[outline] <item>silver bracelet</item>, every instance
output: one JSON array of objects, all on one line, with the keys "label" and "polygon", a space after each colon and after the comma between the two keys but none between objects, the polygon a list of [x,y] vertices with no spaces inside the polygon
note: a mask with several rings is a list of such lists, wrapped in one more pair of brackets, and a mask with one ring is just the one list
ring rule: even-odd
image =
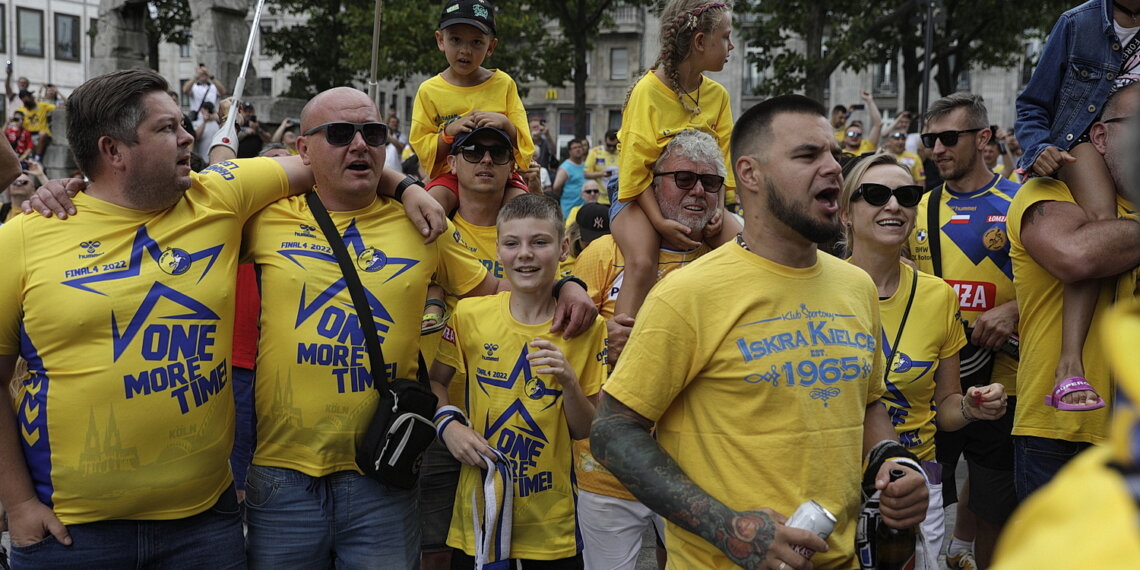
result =
[{"label": "silver bracelet", "polygon": [[963,395],[963,396],[960,402],[961,403],[960,407],[963,417],[969,422],[974,422],[979,420],[979,418],[973,417],[968,411],[966,400],[967,396]]}]

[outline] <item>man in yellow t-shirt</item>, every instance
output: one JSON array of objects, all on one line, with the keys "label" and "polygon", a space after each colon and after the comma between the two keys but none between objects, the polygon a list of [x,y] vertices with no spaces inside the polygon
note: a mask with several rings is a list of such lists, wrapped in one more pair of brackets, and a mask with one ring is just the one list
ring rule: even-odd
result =
[{"label": "man in yellow t-shirt", "polygon": [[[617,177],[619,165],[618,130],[610,129],[604,134],[604,144],[596,146],[590,149],[587,155],[585,166],[586,172],[602,172],[604,176],[598,182],[600,188],[607,188],[610,181]],[[602,204],[610,204],[608,193],[602,192],[598,200]]]},{"label": "man in yellow t-shirt", "polygon": [[55,105],[36,101],[34,94],[26,90],[19,91],[19,97],[23,104],[20,109],[25,115],[25,127],[32,135],[35,142],[35,161],[41,161],[44,153],[51,140],[50,120],[52,112],[56,109]]},{"label": "man in yellow t-shirt", "polygon": [[897,162],[907,168],[910,172],[915,182],[920,185],[924,185],[925,181],[925,174],[922,159],[915,153],[907,151],[905,147],[907,138],[906,132],[900,129],[896,129],[889,132],[884,140],[883,147],[885,152],[895,157]]},{"label": "man in yellow t-shirt", "polygon": [[[874,285],[862,270],[818,252],[816,244],[838,236],[837,200],[841,177],[837,145],[821,105],[800,95],[774,97],[749,109],[734,126],[731,146],[747,222],[740,237],[670,275],[650,292],[598,408],[591,436],[593,453],[640,500],[668,518],[666,542],[671,568],[802,567],[807,560],[792,547],[814,550],[813,565],[855,568],[855,525],[861,503],[860,486],[882,490],[884,520],[891,526],[912,527],[925,517],[927,489],[914,457],[899,444],[880,397],[885,393],[877,296]],[[826,543],[809,531],[785,527],[776,520],[814,499],[839,519]],[[901,468],[904,477],[887,484],[890,469]],[[656,424],[657,442],[649,431]]]},{"label": "man in yellow t-shirt", "polygon": [[[945,504],[957,503],[959,483],[967,500],[959,505],[953,538],[947,548],[952,562],[974,556],[981,567],[987,565],[1000,532],[1017,503],[1013,487],[1013,443],[1010,435],[1017,401],[1017,360],[1001,350],[1017,330],[1018,304],[1014,294],[1006,215],[1020,185],[993,174],[985,165],[981,154],[991,134],[984,126],[989,124],[987,107],[980,96],[960,92],[935,101],[928,110],[923,138],[945,184],[928,193],[919,204],[909,244],[911,255],[919,269],[947,280],[958,295],[961,315],[974,331],[960,356],[962,390],[994,382],[1003,384],[1008,395],[1008,414],[995,421],[975,422],[956,432],[940,431],[935,434],[937,459],[942,463]],[[956,480],[954,474],[961,456],[967,461],[969,483]],[[946,133],[957,133],[953,142]]]},{"label": "man in yellow t-shirt", "polygon": [[[1105,364],[1101,321],[1110,303],[1136,297],[1136,274],[1140,259],[1140,230],[1133,205],[1122,196],[1124,170],[1136,154],[1126,143],[1125,119],[1140,111],[1140,85],[1134,84],[1115,92],[1104,106],[1101,121],[1094,123],[1089,132],[1093,147],[1103,155],[1117,192],[1117,217],[1122,219],[1089,222],[1064,183],[1048,178],[1033,178],[1022,187],[1010,208],[1009,225],[1015,289],[1021,313],[1020,332],[1023,350],[1017,378],[1020,400],[1014,420],[1015,478],[1018,497],[1023,500],[1050,480],[1067,461],[1087,447],[1105,442],[1116,389]],[[1061,341],[1062,283],[1099,278],[1103,283],[1084,348],[1085,377],[1107,406],[1091,411],[1065,411],[1046,404],[1045,397],[1054,393],[1054,381]]]},{"label": "man in yellow t-shirt", "polygon": [[[376,409],[378,398],[362,333],[343,274],[305,198],[294,197],[273,203],[256,215],[246,227],[243,250],[256,266],[262,288],[261,332],[254,385],[257,444],[247,478],[248,557],[253,567],[316,567],[333,558],[353,567],[410,568],[419,558],[418,526],[414,517],[417,491],[388,488],[361,474],[356,464],[356,447]],[[300,158],[312,165],[316,190],[355,262],[376,323],[389,378],[415,378],[418,367],[420,307],[433,276],[444,288],[458,295],[480,295],[494,292],[499,284],[466,249],[445,238],[427,245],[396,203],[376,196],[375,188],[384,162],[386,140],[371,141],[354,133],[346,145],[326,126],[341,121],[366,124],[379,122],[379,114],[365,94],[352,88],[337,88],[313,97],[301,114],[303,136],[298,139]],[[369,168],[344,169],[345,162]],[[323,489],[324,497],[305,489]]]},{"label": "man in yellow t-shirt", "polygon": [[[268,159],[225,163],[198,174],[190,174],[189,158],[193,137],[181,128],[182,113],[166,93],[168,83],[154,72],[122,71],[90,79],[76,90],[69,102],[69,141],[80,167],[93,183],[73,200],[80,215],[68,220],[25,215],[0,228],[0,244],[13,268],[0,278],[0,296],[18,303],[0,316],[0,378],[10,378],[17,353],[29,361],[28,373],[20,379],[14,406],[8,390],[0,390],[0,424],[7,433],[21,426],[0,448],[0,500],[8,509],[13,542],[18,548],[42,541],[33,549],[16,549],[12,565],[24,567],[179,565],[192,553],[195,565],[222,567],[244,558],[244,540],[227,459],[233,442],[234,408],[229,365],[234,308],[233,292],[242,224],[257,210],[311,180],[299,162],[288,165]],[[130,141],[119,139],[122,117],[135,117]],[[122,533],[125,524],[138,531]]]}]

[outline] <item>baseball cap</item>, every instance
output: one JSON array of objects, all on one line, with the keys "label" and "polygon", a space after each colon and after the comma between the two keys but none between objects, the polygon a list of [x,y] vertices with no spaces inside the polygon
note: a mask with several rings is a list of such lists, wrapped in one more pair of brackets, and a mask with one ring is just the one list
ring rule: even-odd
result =
[{"label": "baseball cap", "polygon": [[18,92],[18,97],[21,98],[28,96],[33,96],[33,95],[29,90],[23,89]]},{"label": "baseball cap", "polygon": [[451,154],[455,154],[459,152],[461,147],[465,145],[467,140],[478,134],[491,133],[499,138],[510,148],[515,149],[510,137],[505,131],[492,127],[480,127],[468,132],[456,135],[450,150]]},{"label": "baseball cap", "polygon": [[588,243],[600,237],[610,233],[609,216],[609,206],[597,203],[587,203],[580,207],[576,215],[575,220],[579,227],[580,233],[583,240]]},{"label": "baseball cap", "polygon": [[445,4],[440,17],[439,30],[458,24],[467,24],[475,27],[485,34],[495,34],[494,7],[486,0],[449,0]]}]

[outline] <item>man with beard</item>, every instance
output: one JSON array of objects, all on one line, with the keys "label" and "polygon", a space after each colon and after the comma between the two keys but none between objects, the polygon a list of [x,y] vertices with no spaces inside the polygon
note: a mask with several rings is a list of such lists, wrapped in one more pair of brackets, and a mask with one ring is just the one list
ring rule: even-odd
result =
[{"label": "man with beard", "polygon": [[982,154],[992,136],[984,102],[979,95],[959,92],[935,101],[928,110],[922,140],[945,184],[932,190],[919,204],[909,246],[918,269],[943,278],[958,291],[962,316],[974,330],[960,355],[962,388],[1001,382],[1008,395],[1008,412],[999,420],[973,423],[959,431],[936,433],[936,449],[943,473],[945,505],[958,501],[954,475],[959,457],[964,453],[968,466],[968,481],[963,483],[954,534],[948,548],[952,568],[969,568],[974,556],[983,568],[987,566],[1000,530],[1016,505],[1013,483],[1013,451],[1011,433],[1017,400],[1017,359],[999,351],[1018,329],[1018,305],[1014,295],[1013,274],[1006,223],[1006,213],[1020,186],[988,169]]},{"label": "man with beard", "polygon": [[[882,491],[882,516],[890,527],[912,527],[925,517],[927,490],[918,469],[901,468],[904,477],[888,484],[890,470],[910,463],[878,398],[885,392],[876,288],[865,273],[833,257],[817,253],[817,243],[834,238],[839,231],[837,200],[840,188],[839,149],[821,105],[800,95],[775,97],[748,110],[734,126],[732,145],[738,192],[747,218],[742,235],[663,280],[648,294],[623,355],[605,388],[591,434],[594,453],[639,500],[668,520],[666,544],[671,565],[688,568],[802,568],[808,563],[799,546],[815,552],[814,564],[825,567],[855,566],[854,532],[860,507],[860,480]],[[813,499],[835,515],[839,522],[826,543],[810,532],[781,524],[800,504]],[[649,431],[656,424],[657,441]]]}]

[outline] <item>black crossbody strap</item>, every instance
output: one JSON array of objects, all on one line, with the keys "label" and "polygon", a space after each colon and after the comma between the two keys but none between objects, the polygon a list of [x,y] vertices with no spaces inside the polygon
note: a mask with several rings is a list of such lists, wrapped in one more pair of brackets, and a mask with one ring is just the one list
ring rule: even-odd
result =
[{"label": "black crossbody strap", "polygon": [[934,275],[942,277],[940,252],[941,232],[939,224],[940,200],[942,191],[944,185],[939,185],[932,190],[928,195],[927,214],[927,228],[929,248]]},{"label": "black crossbody strap", "polygon": [[899,346],[903,333],[916,292],[917,288],[917,269],[911,268],[912,276],[911,289],[898,330],[896,334],[890,358],[888,358],[884,372],[884,380],[888,379],[895,357],[899,351]]},{"label": "black crossbody strap", "polygon": [[[372,313],[364,292],[363,286],[342,239],[333,222],[316,191],[311,191],[306,194],[307,202],[336,257],[352,299],[365,340],[365,344],[370,360],[370,370],[375,388],[383,392],[389,389],[386,367]],[[421,355],[421,371],[423,367]]]}]

